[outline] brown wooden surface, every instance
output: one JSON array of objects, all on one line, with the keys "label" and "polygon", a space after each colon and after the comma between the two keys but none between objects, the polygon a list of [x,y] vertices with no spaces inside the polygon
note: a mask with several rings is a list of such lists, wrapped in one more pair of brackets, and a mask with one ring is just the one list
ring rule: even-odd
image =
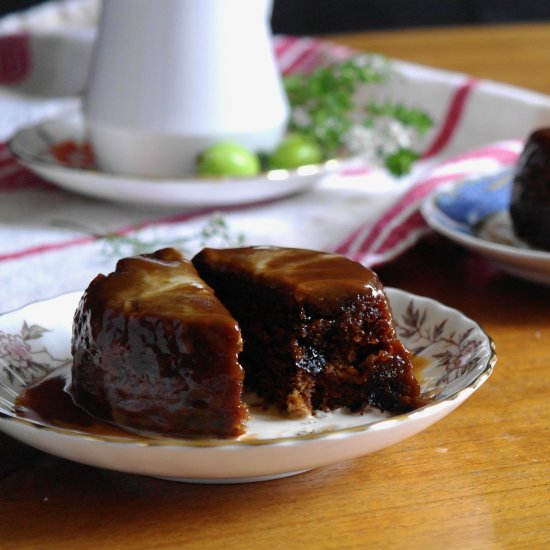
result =
[{"label": "brown wooden surface", "polygon": [[[480,322],[495,341],[499,358],[494,374],[485,385],[454,413],[419,435],[375,454],[290,478],[247,485],[205,486],[174,483],[85,467],[38,452],[0,435],[0,548],[86,549],[90,548],[368,548],[550,548],[550,288],[519,281],[496,271],[482,260],[440,238],[432,238],[392,264],[377,270],[385,284],[433,297],[459,309]],[[550,36],[550,25],[419,31],[342,36],[337,39],[358,49],[379,51],[391,56],[504,81],[550,93]]]},{"label": "brown wooden surface", "polygon": [[408,30],[332,36],[337,41],[360,50],[380,53],[392,57],[444,69],[462,72],[478,77],[496,80],[550,94],[550,78],[548,72],[550,61],[550,24],[533,24],[527,25],[485,26],[480,27]]}]

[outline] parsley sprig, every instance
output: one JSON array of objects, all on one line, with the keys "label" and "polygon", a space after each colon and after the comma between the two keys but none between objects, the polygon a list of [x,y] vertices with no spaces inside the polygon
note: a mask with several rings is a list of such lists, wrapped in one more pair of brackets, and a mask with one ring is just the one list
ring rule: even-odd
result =
[{"label": "parsley sprig", "polygon": [[382,56],[358,55],[336,64],[319,67],[310,74],[292,74],[284,78],[285,89],[291,106],[290,131],[301,133],[316,141],[327,159],[347,151],[366,154],[371,159],[381,161],[391,173],[397,176],[405,175],[419,155],[412,144],[417,138],[424,135],[433,125],[431,117],[421,110],[387,100],[382,102],[372,99],[361,105],[357,104],[359,87],[386,83],[392,74],[390,62]]}]

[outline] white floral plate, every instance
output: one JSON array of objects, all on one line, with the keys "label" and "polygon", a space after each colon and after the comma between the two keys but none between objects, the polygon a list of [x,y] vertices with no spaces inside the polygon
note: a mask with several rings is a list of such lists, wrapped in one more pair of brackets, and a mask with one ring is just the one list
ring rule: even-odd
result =
[{"label": "white floral plate", "polygon": [[52,148],[67,141],[78,145],[81,153],[86,142],[86,132],[80,111],[71,111],[56,118],[35,124],[19,130],[8,142],[8,147],[13,156],[22,164],[48,181],[67,190],[93,197],[118,202],[150,206],[177,207],[225,206],[258,202],[279,198],[307,190],[317,182],[320,177],[333,171],[341,165],[341,161],[334,159],[321,164],[306,165],[294,170],[271,170],[252,177],[233,178],[192,176],[169,179],[122,175],[100,171],[90,159],[78,158],[78,149],[73,158],[65,159],[52,154]]},{"label": "white floral plate", "polygon": [[428,224],[436,231],[471,250],[487,258],[505,272],[524,279],[548,285],[550,281],[550,252],[535,249],[518,239],[514,234],[508,208],[514,169],[507,169],[500,172],[485,176],[453,182],[440,188],[427,198],[422,207],[422,212]]},{"label": "white floral plate", "polygon": [[429,404],[413,412],[392,417],[373,410],[364,414],[350,414],[342,411],[322,414],[302,420],[289,420],[253,408],[246,434],[238,439],[201,441],[147,438],[131,434],[126,437],[99,435],[71,429],[50,426],[23,418],[15,410],[14,401],[27,385],[69,360],[72,317],[81,293],[71,293],[46,301],[35,303],[0,317],[0,430],[29,445],[64,458],[103,468],[191,482],[218,483],[258,481],[283,477],[368,454],[403,440],[425,429],[454,410],[487,380],[496,361],[493,343],[476,322],[436,301],[389,288],[388,292],[400,336],[425,364],[419,374],[423,394],[431,398]]}]

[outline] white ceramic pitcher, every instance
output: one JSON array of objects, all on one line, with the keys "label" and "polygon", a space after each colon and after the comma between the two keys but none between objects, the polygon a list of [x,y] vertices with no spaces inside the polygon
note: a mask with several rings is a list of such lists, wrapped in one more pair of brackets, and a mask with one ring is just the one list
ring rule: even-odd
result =
[{"label": "white ceramic pitcher", "polygon": [[209,145],[224,140],[236,141],[256,151],[271,151],[282,138],[288,120],[288,104],[274,56],[269,22],[272,0],[105,0],[84,105],[84,114],[90,139],[101,168],[113,172],[163,177],[179,176],[194,173],[196,156]]}]

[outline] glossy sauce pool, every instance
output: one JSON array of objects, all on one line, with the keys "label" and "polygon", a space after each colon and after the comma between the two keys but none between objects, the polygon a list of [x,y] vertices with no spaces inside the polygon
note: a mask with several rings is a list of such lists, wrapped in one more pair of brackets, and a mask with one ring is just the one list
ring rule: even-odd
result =
[{"label": "glossy sauce pool", "polygon": [[75,430],[89,434],[128,437],[131,433],[108,423],[96,419],[74,403],[69,391],[71,379],[70,365],[55,369],[43,378],[29,386],[25,390],[16,400],[16,411],[19,416],[38,422],[43,425],[51,427],[56,427]]},{"label": "glossy sauce pool", "polygon": [[[27,387],[24,391],[16,400],[16,411],[19,416],[39,423],[44,426],[67,429],[89,434],[119,437],[136,437],[137,433],[128,431],[103,421],[96,419],[74,403],[69,391],[71,380],[71,365],[52,370],[48,375]],[[413,360],[414,374],[421,386],[424,381],[423,371],[430,364],[425,357],[415,357]],[[150,437],[155,435],[149,433]],[[148,437],[144,433],[143,437]]]}]

